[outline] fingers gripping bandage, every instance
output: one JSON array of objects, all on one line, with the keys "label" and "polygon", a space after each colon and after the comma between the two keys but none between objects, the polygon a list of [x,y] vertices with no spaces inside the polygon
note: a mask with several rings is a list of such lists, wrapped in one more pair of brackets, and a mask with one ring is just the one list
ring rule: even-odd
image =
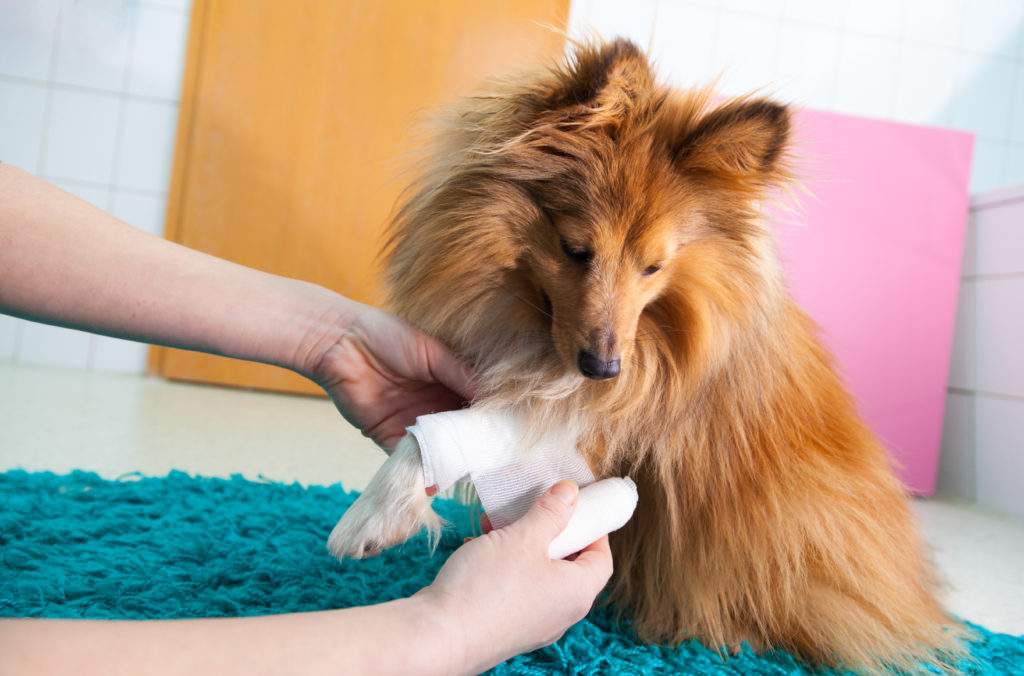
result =
[{"label": "fingers gripping bandage", "polygon": [[569,524],[552,544],[549,554],[554,558],[561,558],[579,550],[627,522],[636,507],[637,495],[635,484],[628,478],[610,479],[595,483],[595,478],[585,460],[576,450],[576,434],[566,429],[555,429],[535,439],[526,433],[525,419],[514,414],[476,409],[466,409],[418,417],[416,425],[408,428],[420,447],[425,483],[442,491],[461,481],[473,483],[492,525],[501,528],[521,518],[538,498],[559,480],[572,479],[581,487],[578,503]]}]

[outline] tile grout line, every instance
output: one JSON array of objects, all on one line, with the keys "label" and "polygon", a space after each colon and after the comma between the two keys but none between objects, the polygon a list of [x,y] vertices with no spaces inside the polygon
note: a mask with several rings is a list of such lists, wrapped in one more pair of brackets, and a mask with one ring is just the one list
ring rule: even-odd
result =
[{"label": "tile grout line", "polygon": [[990,281],[1015,280],[1024,279],[1024,272],[1011,272],[1007,273],[994,273],[967,275],[961,276],[961,282],[967,282]]},{"label": "tile grout line", "polygon": [[947,387],[947,393],[963,396],[978,397],[1018,403],[1024,403],[1024,396],[994,392],[990,391],[957,387]]},{"label": "tile grout line", "polygon": [[51,85],[56,89],[111,97],[124,97],[141,102],[176,106],[180,104],[179,98],[167,98],[143,94],[132,93],[123,89],[117,90],[106,89],[70,83],[65,83],[53,81],[43,81],[0,73],[0,82],[45,87]]}]

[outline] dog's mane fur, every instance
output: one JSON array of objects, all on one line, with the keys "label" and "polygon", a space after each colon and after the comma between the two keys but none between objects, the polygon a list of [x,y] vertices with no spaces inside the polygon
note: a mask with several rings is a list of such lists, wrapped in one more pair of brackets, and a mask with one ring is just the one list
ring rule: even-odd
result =
[{"label": "dog's mane fur", "polygon": [[[584,431],[581,447],[599,476],[631,473],[640,486],[640,505],[630,524],[612,536],[616,567],[609,598],[626,612],[638,637],[674,644],[693,636],[714,648],[749,642],[755,649],[784,648],[813,663],[876,670],[929,663],[948,666],[964,633],[933,599],[933,575],[904,497],[883,450],[859,418],[809,320],[790,298],[759,203],[793,180],[788,165],[789,111],[763,99],[717,99],[711,89],[677,92],[657,83],[641,50],[622,41],[579,46],[565,64],[495,85],[446,117],[425,171],[395,218],[387,250],[386,285],[391,309],[445,342],[472,365],[488,395],[480,404],[525,409],[536,426],[572,423]],[[551,212],[589,215],[612,199],[640,222],[649,211],[687,213],[681,251],[669,268],[667,288],[641,314],[631,359],[615,380],[594,382],[565,367],[552,348],[549,311],[530,275],[531,254]]]}]

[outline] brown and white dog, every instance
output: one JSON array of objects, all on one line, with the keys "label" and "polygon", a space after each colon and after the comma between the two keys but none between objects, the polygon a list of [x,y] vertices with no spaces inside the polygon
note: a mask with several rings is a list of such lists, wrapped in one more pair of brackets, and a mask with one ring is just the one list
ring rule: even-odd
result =
[{"label": "brown and white dog", "polygon": [[[449,117],[425,173],[392,225],[386,270],[390,307],[450,346],[479,374],[487,405],[516,408],[540,428],[569,422],[584,431],[579,447],[598,477],[630,474],[640,486],[640,504],[631,522],[611,537],[616,567],[609,594],[642,640],[670,644],[694,637],[713,648],[785,649],[813,664],[836,665],[871,672],[933,664],[950,670],[966,633],[935,601],[933,575],[901,486],[883,449],[856,413],[808,319],[790,298],[760,202],[792,181],[787,165],[790,112],[765,98],[718,100],[710,90],[676,91],[656,83],[646,58],[634,44],[622,40],[578,47],[568,62],[497,86]],[[426,498],[416,445],[403,442],[334,531],[329,546],[338,557],[367,556],[439,523]]]}]

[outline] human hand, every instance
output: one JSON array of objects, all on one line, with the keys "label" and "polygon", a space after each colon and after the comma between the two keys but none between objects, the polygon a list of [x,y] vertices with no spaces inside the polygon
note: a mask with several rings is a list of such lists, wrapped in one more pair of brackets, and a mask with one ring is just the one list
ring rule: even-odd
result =
[{"label": "human hand", "polygon": [[516,655],[553,643],[573,624],[584,617],[612,573],[612,561],[607,535],[587,547],[573,561],[548,559],[548,545],[564,529],[575,507],[578,489],[574,483],[564,480],[539,499],[524,517],[505,528],[487,533],[466,543],[449,558],[430,586],[418,592],[447,624],[456,651],[454,664],[463,665],[465,673],[478,673]]},{"label": "human hand", "polygon": [[370,306],[353,303],[346,328],[339,338],[329,343],[313,369],[312,378],[325,389],[345,418],[390,452],[419,415],[460,408],[476,394],[471,374],[444,345],[394,315]]}]

